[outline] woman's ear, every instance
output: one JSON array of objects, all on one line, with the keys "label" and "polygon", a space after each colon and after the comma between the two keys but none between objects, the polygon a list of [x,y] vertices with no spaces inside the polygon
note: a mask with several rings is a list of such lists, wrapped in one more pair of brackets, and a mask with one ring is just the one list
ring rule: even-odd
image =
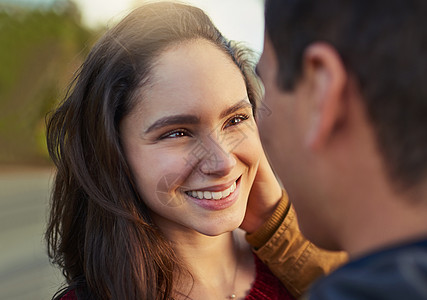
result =
[{"label": "woman's ear", "polygon": [[347,81],[347,73],[339,55],[333,47],[326,43],[318,42],[309,46],[304,53],[303,58],[303,77],[308,85],[308,95],[310,98],[310,106],[308,114],[308,130],[306,136],[306,142],[309,147],[314,150],[322,149],[333,136],[336,127],[341,122],[345,109],[344,93]]}]

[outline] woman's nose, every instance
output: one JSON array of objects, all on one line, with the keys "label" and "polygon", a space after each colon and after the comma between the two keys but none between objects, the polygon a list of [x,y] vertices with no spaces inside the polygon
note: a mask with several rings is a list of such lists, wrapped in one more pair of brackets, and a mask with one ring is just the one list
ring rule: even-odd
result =
[{"label": "woman's nose", "polygon": [[203,158],[199,163],[199,168],[200,172],[206,175],[222,177],[228,175],[233,169],[236,165],[236,159],[232,153],[228,152],[228,150],[220,144],[215,141],[211,141],[208,146],[209,151]]}]

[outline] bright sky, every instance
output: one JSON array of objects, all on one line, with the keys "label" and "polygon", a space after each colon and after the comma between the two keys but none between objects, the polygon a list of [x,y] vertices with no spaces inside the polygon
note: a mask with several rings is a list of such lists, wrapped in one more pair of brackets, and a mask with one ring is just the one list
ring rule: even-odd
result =
[{"label": "bright sky", "polygon": [[[185,0],[184,2],[197,6],[205,10],[212,19],[215,24],[226,37],[234,40],[243,41],[250,47],[260,54],[262,50],[264,26],[263,15],[263,0]],[[73,0],[81,7],[83,22],[89,26],[94,27],[104,25],[112,26],[141,2],[141,0]]]}]

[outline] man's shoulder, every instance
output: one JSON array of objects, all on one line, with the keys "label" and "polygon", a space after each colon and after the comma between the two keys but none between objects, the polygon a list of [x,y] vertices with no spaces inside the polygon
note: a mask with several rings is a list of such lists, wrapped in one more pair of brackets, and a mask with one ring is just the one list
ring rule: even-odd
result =
[{"label": "man's shoulder", "polygon": [[354,260],[345,265],[326,277],[315,283],[310,291],[308,299],[312,300],[325,299],[413,299],[427,299],[427,239],[411,243],[401,245],[373,253],[360,259]]}]

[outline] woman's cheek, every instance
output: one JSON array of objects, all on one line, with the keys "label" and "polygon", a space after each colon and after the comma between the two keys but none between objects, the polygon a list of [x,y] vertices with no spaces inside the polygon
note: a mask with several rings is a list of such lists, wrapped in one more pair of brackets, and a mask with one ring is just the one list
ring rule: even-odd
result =
[{"label": "woman's cheek", "polygon": [[152,201],[158,199],[160,194],[161,195],[169,192],[173,185],[180,181],[182,176],[181,174],[185,174],[186,166],[182,155],[172,151],[166,151],[154,148],[149,151],[145,151],[140,154],[139,158],[133,160],[133,169],[132,167],[137,183],[139,192],[143,198]]},{"label": "woman's cheek", "polygon": [[257,127],[254,125],[253,127],[247,126],[243,132],[245,137],[235,148],[235,154],[239,156],[246,165],[251,166],[255,164],[258,165],[259,160],[263,151],[261,143],[258,132]]}]

